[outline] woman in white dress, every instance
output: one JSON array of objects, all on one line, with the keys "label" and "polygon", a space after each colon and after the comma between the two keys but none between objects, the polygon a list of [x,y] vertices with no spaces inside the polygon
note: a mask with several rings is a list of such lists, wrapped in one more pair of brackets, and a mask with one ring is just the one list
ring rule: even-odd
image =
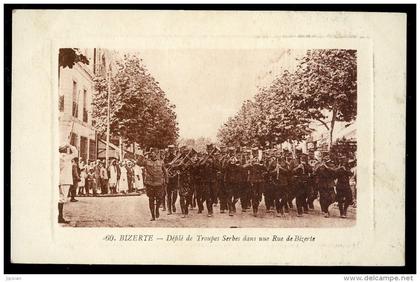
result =
[{"label": "woman in white dress", "polygon": [[112,160],[112,161],[108,169],[109,176],[108,185],[109,183],[110,192],[111,194],[115,194],[117,193],[116,191],[118,179],[118,170],[119,170],[116,163],[116,160]]},{"label": "woman in white dress", "polygon": [[119,192],[124,193],[124,194],[127,193],[128,187],[127,169],[126,168],[124,160],[121,164],[120,171],[121,169],[121,174],[119,182]]},{"label": "woman in white dress", "polygon": [[84,195],[85,184],[85,180],[87,177],[86,169],[85,165],[83,161],[81,161],[79,165],[80,171],[80,180],[78,184],[79,189],[78,194],[79,196]]},{"label": "woman in white dress", "polygon": [[142,167],[141,167],[137,164],[135,164],[134,169],[134,178],[135,188],[136,190],[140,190],[144,189],[143,176],[143,171]]}]

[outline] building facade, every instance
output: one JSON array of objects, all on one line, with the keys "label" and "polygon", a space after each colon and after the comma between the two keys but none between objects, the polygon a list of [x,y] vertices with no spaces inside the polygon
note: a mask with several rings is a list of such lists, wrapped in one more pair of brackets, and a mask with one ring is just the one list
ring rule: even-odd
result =
[{"label": "building facade", "polygon": [[60,144],[68,141],[78,149],[80,158],[85,161],[97,159],[98,144],[97,135],[92,118],[92,97],[94,89],[94,77],[100,75],[105,76],[107,70],[108,52],[104,49],[95,48],[93,49],[78,49],[78,52],[87,57],[89,64],[78,62],[71,68],[67,67],[66,68],[60,67],[59,72],[59,122]]}]

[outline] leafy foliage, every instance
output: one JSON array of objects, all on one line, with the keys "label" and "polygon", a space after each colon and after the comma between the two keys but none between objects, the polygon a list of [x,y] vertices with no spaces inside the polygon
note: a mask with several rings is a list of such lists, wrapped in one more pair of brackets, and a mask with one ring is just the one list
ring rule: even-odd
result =
[{"label": "leafy foliage", "polygon": [[320,111],[324,110],[337,111],[336,118],[340,121],[350,121],[355,119],[357,111],[357,72],[356,51],[335,49],[327,50],[324,49],[320,50],[310,50],[302,60],[296,72],[299,81],[296,85],[296,92],[293,97],[296,108],[307,111],[310,118],[315,119],[322,119],[327,117]]},{"label": "leafy foliage", "polygon": [[[137,56],[125,54],[122,59],[116,62],[116,72],[111,76],[110,117],[110,130],[112,135],[120,136],[130,142],[136,142],[144,148],[153,147],[164,147],[175,142],[178,137],[179,128],[176,119],[175,106],[171,104],[155,79],[150,75],[145,67]],[[95,94],[93,100],[93,116],[100,132],[104,133],[106,129],[107,119],[107,106],[108,84],[105,78],[101,77],[97,77],[95,81]]]},{"label": "leafy foliage", "polygon": [[74,65],[78,62],[80,62],[84,64],[89,64],[89,59],[88,61],[87,57],[82,54],[79,53],[78,48],[60,48],[59,51],[59,67],[67,68],[65,67],[73,68]]},{"label": "leafy foliage", "polygon": [[[220,142],[229,145],[246,145],[250,146],[263,145],[267,142],[278,144],[287,141],[303,141],[313,130],[308,126],[312,121],[317,120],[323,123],[330,132],[330,141],[331,143],[335,120],[349,122],[355,119],[357,111],[357,66],[355,50],[323,49],[321,50],[309,50],[304,57],[300,59],[297,70],[292,73],[285,71],[273,80],[270,86],[260,89],[253,100],[246,100],[236,115],[232,117],[219,129],[218,136]],[[330,121],[325,120],[330,117]]]}]

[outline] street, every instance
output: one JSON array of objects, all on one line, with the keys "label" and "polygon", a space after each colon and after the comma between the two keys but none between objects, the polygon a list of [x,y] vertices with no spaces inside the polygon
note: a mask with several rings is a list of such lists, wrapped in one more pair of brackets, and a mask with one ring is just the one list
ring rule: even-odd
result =
[{"label": "street", "polygon": [[204,210],[204,214],[197,214],[197,208],[191,210],[187,218],[182,218],[178,201],[176,206],[177,210],[175,214],[167,215],[167,212],[161,210],[160,217],[157,221],[150,221],[150,214],[148,206],[148,200],[147,195],[143,194],[139,196],[97,197],[78,197],[78,202],[70,202],[65,204],[64,213],[65,218],[71,221],[69,225],[62,226],[83,227],[184,227],[235,228],[258,227],[270,228],[283,227],[290,228],[313,227],[350,227],[354,225],[356,221],[356,209],[349,207],[348,214],[348,218],[344,219],[340,218],[338,209],[335,204],[330,206],[331,218],[324,218],[320,213],[320,209],[318,200],[315,201],[315,210],[310,212],[310,214],[300,218],[296,216],[296,208],[292,209],[291,212],[283,217],[276,217],[274,213],[266,213],[265,207],[262,201],[260,205],[258,217],[253,217],[251,212],[242,213],[240,207],[240,203],[237,203],[237,213],[233,216],[219,213],[219,206],[215,207],[214,217],[209,218]]}]

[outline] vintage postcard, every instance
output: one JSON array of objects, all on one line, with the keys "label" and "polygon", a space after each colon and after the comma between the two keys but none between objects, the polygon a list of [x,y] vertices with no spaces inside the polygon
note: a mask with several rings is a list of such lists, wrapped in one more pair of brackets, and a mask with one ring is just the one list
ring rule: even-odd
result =
[{"label": "vintage postcard", "polygon": [[[13,16],[12,207],[12,257],[14,262],[37,263],[241,265],[404,265],[404,220],[405,38],[405,18],[404,14],[222,11],[16,11]],[[28,161],[24,155],[29,149],[32,153]]]}]

